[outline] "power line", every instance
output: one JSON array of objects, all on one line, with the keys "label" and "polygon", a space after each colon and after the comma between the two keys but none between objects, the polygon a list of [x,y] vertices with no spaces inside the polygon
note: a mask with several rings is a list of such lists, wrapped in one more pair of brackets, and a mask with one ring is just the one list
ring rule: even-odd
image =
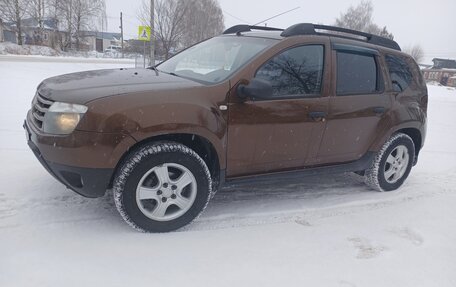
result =
[{"label": "power line", "polygon": [[133,16],[129,14],[125,14],[124,12],[124,16],[127,16],[128,18],[137,19],[137,16]]},{"label": "power line", "polygon": [[132,25],[138,25],[138,23],[134,23],[134,22],[124,18],[123,20],[126,22],[131,24]]}]

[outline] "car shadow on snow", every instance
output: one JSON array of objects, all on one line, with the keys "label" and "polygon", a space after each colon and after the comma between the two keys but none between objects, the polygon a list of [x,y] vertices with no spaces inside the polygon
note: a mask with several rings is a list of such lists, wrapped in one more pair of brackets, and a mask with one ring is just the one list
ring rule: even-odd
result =
[{"label": "car shadow on snow", "polygon": [[379,193],[370,189],[364,184],[362,177],[352,173],[337,174],[312,176],[303,176],[302,178],[291,180],[268,180],[240,186],[227,186],[217,193],[211,201],[208,208],[202,217],[220,216],[224,213],[231,213],[234,209],[236,212],[251,213],[266,213],[270,211],[274,213],[286,212],[292,209],[301,209],[312,208],[322,206],[327,207],[373,197]]}]

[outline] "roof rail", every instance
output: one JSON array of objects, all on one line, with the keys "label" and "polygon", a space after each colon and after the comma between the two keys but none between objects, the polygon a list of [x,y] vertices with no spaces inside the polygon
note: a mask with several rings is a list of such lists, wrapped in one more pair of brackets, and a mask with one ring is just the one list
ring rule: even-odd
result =
[{"label": "roof rail", "polygon": [[270,27],[262,26],[242,25],[238,25],[231,27],[224,31],[223,34],[232,34],[237,33],[248,32],[254,30],[273,31],[284,31],[284,29]]},{"label": "roof rail", "polygon": [[[328,35],[328,33],[320,33],[315,30],[322,30],[331,31],[358,36],[366,38],[366,42],[377,45],[401,51],[399,44],[393,40],[383,37],[367,33],[349,29],[338,27],[322,25],[318,25],[309,23],[302,23],[291,26],[285,30],[281,35],[283,37],[287,37],[301,35]],[[362,40],[354,37],[346,37],[345,35],[329,34],[330,36],[350,38],[356,40]]]}]

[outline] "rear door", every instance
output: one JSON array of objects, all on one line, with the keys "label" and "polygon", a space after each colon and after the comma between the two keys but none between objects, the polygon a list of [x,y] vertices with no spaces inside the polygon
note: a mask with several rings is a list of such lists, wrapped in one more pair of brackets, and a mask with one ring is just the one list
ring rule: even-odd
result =
[{"label": "rear door", "polygon": [[327,58],[331,54],[327,51],[328,46],[321,42],[317,43],[301,44],[281,51],[265,62],[260,63],[249,78],[257,77],[270,82],[273,87],[273,97],[255,100],[249,99],[240,103],[235,88],[229,108],[228,145],[227,150],[227,177],[234,177],[252,174],[267,173],[305,167],[316,155],[325,126],[324,118],[328,111],[328,101],[329,85],[325,86],[323,82],[329,81],[330,74],[327,69],[328,65]]},{"label": "rear door", "polygon": [[340,163],[358,160],[365,154],[373,143],[377,134],[384,131],[385,121],[381,121],[391,108],[390,94],[385,93],[385,73],[383,61],[377,50],[342,44],[333,44],[333,75],[336,80],[333,84],[329,107],[329,114],[327,118],[327,124],[321,145],[316,160],[316,164]]}]

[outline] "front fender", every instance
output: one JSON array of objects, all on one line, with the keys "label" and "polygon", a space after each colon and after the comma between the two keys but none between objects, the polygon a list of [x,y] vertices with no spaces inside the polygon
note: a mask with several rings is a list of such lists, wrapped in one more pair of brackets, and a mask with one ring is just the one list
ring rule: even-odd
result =
[{"label": "front fender", "polygon": [[[168,91],[155,94],[143,93],[115,96],[90,102],[88,111],[79,124],[78,129],[101,132],[112,132],[128,134],[139,142],[154,137],[175,134],[190,134],[202,137],[211,143],[218,154],[221,166],[225,166],[225,152],[227,124],[227,113],[218,109],[219,105],[223,103],[227,89],[208,86],[201,97],[190,89],[184,96],[182,91]],[[211,94],[224,95],[219,97],[210,97]]]}]

